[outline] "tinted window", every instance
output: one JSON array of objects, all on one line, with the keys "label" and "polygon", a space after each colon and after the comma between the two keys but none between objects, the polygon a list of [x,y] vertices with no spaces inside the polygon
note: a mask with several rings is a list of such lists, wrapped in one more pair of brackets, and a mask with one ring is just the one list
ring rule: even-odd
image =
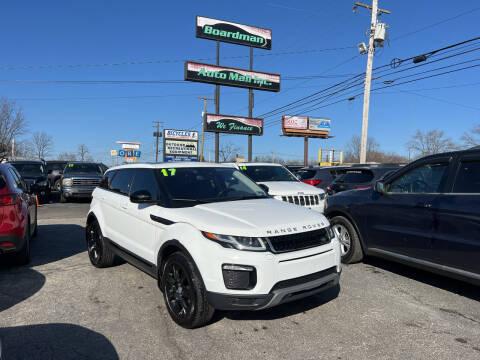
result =
[{"label": "tinted window", "polygon": [[300,180],[304,180],[311,179],[315,176],[316,172],[315,170],[300,170],[296,172],[296,173]]},{"label": "tinted window", "polygon": [[130,185],[133,172],[133,169],[120,169],[122,170],[117,170],[115,175],[112,180],[110,184],[110,189],[119,193],[127,195],[129,194]]},{"label": "tinted window", "polygon": [[130,195],[137,191],[142,190],[147,190],[151,195],[153,200],[160,200],[158,188],[158,184],[154,170],[150,169],[138,169],[134,171],[134,177],[132,185],[130,191]]},{"label": "tinted window", "polygon": [[441,191],[441,184],[448,167],[448,163],[431,163],[429,164],[425,164],[411,170],[389,184],[388,191],[394,193],[437,193]]},{"label": "tinted window", "polygon": [[40,163],[12,163],[13,166],[23,175],[41,175],[45,174],[45,170],[43,165]]},{"label": "tinted window", "polygon": [[24,189],[22,179],[21,181],[21,177],[19,174],[14,168],[10,168],[9,170],[10,174],[13,179],[13,185],[17,188],[22,190]]},{"label": "tinted window", "polygon": [[105,174],[101,181],[100,182],[99,187],[106,189],[110,189],[110,185],[113,178],[116,172],[117,171],[112,171],[105,173]]},{"label": "tinted window", "polygon": [[6,181],[3,175],[1,173],[0,176],[0,190],[4,189],[6,186]]},{"label": "tinted window", "polygon": [[370,182],[372,181],[374,176],[372,172],[368,171],[350,171],[340,175],[336,181],[346,183],[361,183]]},{"label": "tinted window", "polygon": [[68,163],[65,168],[64,172],[65,174],[82,173],[86,173],[103,174],[103,172],[101,168],[98,164],[92,163]]},{"label": "tinted window", "polygon": [[268,196],[260,187],[247,177],[234,168],[206,167],[198,167],[196,168],[158,169],[156,172],[158,178],[163,185],[173,206],[193,206],[203,202],[213,202],[238,200],[260,198],[264,198]]},{"label": "tinted window", "polygon": [[282,166],[255,165],[249,166],[241,165],[239,169],[256,182],[281,181],[298,181],[298,179],[285,168]]},{"label": "tinted window", "polygon": [[480,161],[470,161],[466,162],[461,162],[460,166],[455,183],[453,192],[458,193],[480,193]]},{"label": "tinted window", "polygon": [[66,163],[66,162],[62,163],[47,163],[46,168],[47,166],[47,171],[51,172],[52,171],[63,171],[65,167]]}]

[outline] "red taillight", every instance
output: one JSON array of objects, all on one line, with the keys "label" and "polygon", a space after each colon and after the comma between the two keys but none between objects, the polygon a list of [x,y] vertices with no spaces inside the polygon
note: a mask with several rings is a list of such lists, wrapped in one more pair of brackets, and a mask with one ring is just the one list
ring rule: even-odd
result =
[{"label": "red taillight", "polygon": [[302,182],[303,182],[310,185],[315,186],[321,183],[322,181],[323,180],[311,179],[309,180],[302,180]]},{"label": "red taillight", "polygon": [[4,247],[5,248],[13,247],[15,246],[12,242],[4,241],[5,242],[0,242],[0,246]]},{"label": "red taillight", "polygon": [[16,199],[16,195],[14,194],[9,194],[7,195],[0,195],[0,206],[3,206],[12,205],[15,203]]},{"label": "red taillight", "polygon": [[360,186],[356,187],[356,189],[366,189],[371,187],[369,186]]}]

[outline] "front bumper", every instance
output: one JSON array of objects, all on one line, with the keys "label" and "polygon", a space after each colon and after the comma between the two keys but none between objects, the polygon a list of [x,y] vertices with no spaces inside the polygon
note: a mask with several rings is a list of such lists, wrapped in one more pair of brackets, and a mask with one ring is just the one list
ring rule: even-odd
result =
[{"label": "front bumper", "polygon": [[259,310],[268,308],[300,299],[320,293],[339,284],[340,273],[335,266],[331,268],[312,274],[284,281],[278,282],[268,294],[260,295],[235,295],[211,292],[207,292],[207,299],[214,308],[220,310]]},{"label": "front bumper", "polygon": [[84,188],[70,187],[66,187],[62,186],[62,192],[65,197],[70,198],[84,198],[91,197],[94,189],[96,188],[92,187],[94,188]]}]

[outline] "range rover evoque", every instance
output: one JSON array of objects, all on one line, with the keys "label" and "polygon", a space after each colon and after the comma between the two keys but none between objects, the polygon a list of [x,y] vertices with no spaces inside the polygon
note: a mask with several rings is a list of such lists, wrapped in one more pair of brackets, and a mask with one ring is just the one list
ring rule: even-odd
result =
[{"label": "range rover evoque", "polygon": [[168,311],[174,321],[183,327],[192,328],[204,325],[211,319],[215,309],[230,310],[250,310],[263,309],[318,293],[338,284],[341,268],[339,242],[323,214],[292,204],[271,199],[265,191],[241,172],[228,165],[198,163],[164,164],[132,164],[112,168],[107,171],[99,186],[95,189],[87,218],[86,237],[89,259],[98,268],[112,266],[116,254],[156,278]]}]

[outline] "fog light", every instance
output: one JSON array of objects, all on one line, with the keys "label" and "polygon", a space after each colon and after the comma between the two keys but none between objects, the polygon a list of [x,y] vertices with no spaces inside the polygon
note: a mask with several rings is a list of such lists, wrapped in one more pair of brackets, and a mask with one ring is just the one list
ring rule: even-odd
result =
[{"label": "fog light", "polygon": [[225,285],[227,289],[238,290],[248,290],[254,288],[257,280],[256,271],[254,267],[245,265],[223,264],[222,267],[222,272]]}]

